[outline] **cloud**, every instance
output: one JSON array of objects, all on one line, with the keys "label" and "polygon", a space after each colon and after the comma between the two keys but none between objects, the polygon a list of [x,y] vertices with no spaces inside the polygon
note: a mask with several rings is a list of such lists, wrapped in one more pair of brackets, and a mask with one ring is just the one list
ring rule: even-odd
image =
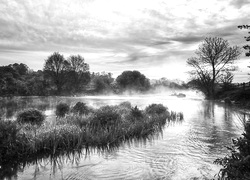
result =
[{"label": "cloud", "polygon": [[186,44],[191,44],[195,43],[200,42],[204,39],[204,37],[196,35],[191,34],[191,35],[180,36],[172,38],[171,40],[174,41],[181,42],[179,43]]},{"label": "cloud", "polygon": [[[42,68],[41,64],[46,56],[56,51],[68,54],[83,54],[90,67],[94,71],[103,69],[117,72],[121,71],[125,68],[130,68],[135,66],[142,69],[146,69],[154,67],[160,68],[173,62],[180,63],[184,63],[206,36],[219,36],[229,40],[234,44],[243,44],[244,42],[242,31],[237,29],[237,24],[245,24],[250,21],[247,5],[250,2],[246,0],[238,0],[229,2],[225,0],[212,0],[208,1],[192,0],[169,1],[159,0],[139,0],[135,1],[131,0],[124,1],[120,0],[109,0],[109,4],[101,0],[89,0],[85,1],[77,0],[62,0],[58,1],[48,0],[28,0],[24,1],[12,0],[4,1],[0,1],[0,51],[10,51],[13,53],[5,53],[1,57],[0,63],[8,61],[6,60],[16,61],[18,52],[22,58],[28,65],[32,65],[34,69],[38,69],[35,64],[40,65],[40,69]],[[33,63],[36,56],[33,54],[39,54],[37,57],[37,63]],[[109,64],[109,67],[104,67],[105,63]]]},{"label": "cloud", "polygon": [[234,6],[239,9],[241,9],[244,5],[249,4],[250,4],[250,1],[248,0],[232,0],[230,4]]}]

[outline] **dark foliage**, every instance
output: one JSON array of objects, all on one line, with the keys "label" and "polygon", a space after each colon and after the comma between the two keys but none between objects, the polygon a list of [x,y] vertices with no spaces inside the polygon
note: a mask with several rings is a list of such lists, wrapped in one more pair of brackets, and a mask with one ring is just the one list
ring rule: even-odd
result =
[{"label": "dark foliage", "polygon": [[136,119],[140,119],[143,118],[143,111],[141,110],[136,106],[131,108],[131,113],[132,117]]},{"label": "dark foliage", "polygon": [[106,93],[113,92],[113,86],[112,84],[114,80],[114,78],[112,78],[112,74],[111,73],[107,73],[104,72],[100,73],[92,73],[91,78],[92,78],[91,83],[93,87],[93,91],[97,93]]},{"label": "dark foliage", "polygon": [[15,154],[16,154],[18,150],[17,139],[17,134],[19,131],[15,122],[10,121],[6,121],[0,120],[0,165],[6,161],[6,157],[12,157],[14,153]]},{"label": "dark foliage", "polygon": [[45,119],[45,117],[43,113],[36,109],[27,109],[29,110],[25,110],[19,113],[17,117],[17,122],[22,124],[25,123],[29,123],[35,125],[35,124],[37,125],[41,125]]},{"label": "dark foliage", "polygon": [[105,107],[101,107],[99,110],[94,113],[94,116],[91,122],[90,123],[91,127],[102,128],[106,128],[108,126],[113,126],[119,123],[121,119],[121,118],[120,114],[116,111],[116,109],[111,106],[103,106]]},{"label": "dark foliage", "polygon": [[250,178],[250,122],[248,122],[247,121],[245,129],[246,131],[247,132],[243,133],[242,137],[235,139],[232,140],[233,144],[232,147],[228,147],[229,152],[231,153],[227,155],[223,158],[215,159],[215,163],[223,166],[218,175],[219,175],[220,179],[237,180],[249,180]]},{"label": "dark foliage", "polygon": [[85,103],[81,102],[77,102],[73,108],[72,107],[72,111],[75,115],[76,114],[80,115],[87,114],[89,113],[89,109],[87,105]]},{"label": "dark foliage", "polygon": [[148,90],[150,88],[150,84],[149,79],[146,78],[145,75],[142,74],[138,71],[124,71],[122,74],[117,77],[116,81],[119,87],[123,90],[129,90],[144,91]]},{"label": "dark foliage", "polygon": [[66,114],[69,113],[70,107],[68,104],[64,103],[59,103],[56,107],[56,116],[59,117],[65,117]]},{"label": "dark foliage", "polygon": [[146,113],[151,114],[162,114],[167,112],[167,108],[161,104],[152,104],[147,107],[146,108]]}]

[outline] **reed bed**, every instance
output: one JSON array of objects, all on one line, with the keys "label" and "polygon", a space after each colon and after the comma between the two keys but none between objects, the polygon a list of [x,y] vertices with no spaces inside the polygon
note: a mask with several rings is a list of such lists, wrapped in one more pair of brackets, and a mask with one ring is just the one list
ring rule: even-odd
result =
[{"label": "reed bed", "polygon": [[67,113],[57,117],[55,122],[50,122],[46,120],[41,124],[27,123],[20,123],[20,121],[0,121],[0,160],[1,164],[10,160],[21,161],[36,158],[39,156],[53,156],[70,151],[78,151],[84,148],[91,148],[108,149],[113,147],[117,147],[121,143],[135,139],[146,138],[150,136],[161,132],[167,121],[173,120],[173,118],[166,107],[160,104],[154,104],[150,105],[143,110],[139,109],[137,106],[133,107],[128,101],[116,106],[105,106],[98,109],[89,108],[84,104],[79,104],[73,107],[71,111],[66,108],[60,108],[64,110],[67,109]]}]

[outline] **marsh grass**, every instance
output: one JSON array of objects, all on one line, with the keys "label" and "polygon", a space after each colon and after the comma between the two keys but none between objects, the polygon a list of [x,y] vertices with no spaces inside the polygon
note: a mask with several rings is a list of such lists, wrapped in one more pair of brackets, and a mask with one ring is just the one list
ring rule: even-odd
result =
[{"label": "marsh grass", "polygon": [[128,101],[115,106],[105,106],[98,109],[93,109],[87,113],[81,113],[72,111],[66,116],[58,118],[54,124],[46,120],[39,126],[35,126],[32,124],[22,124],[14,122],[10,122],[0,121],[1,136],[0,145],[1,150],[0,155],[0,162],[9,161],[12,159],[16,161],[21,161],[29,159],[33,159],[42,156],[55,156],[66,152],[75,151],[79,151],[90,147],[100,149],[112,149],[112,147],[117,147],[124,142],[142,138],[146,139],[155,134],[162,132],[162,130],[167,121],[171,121],[171,117],[169,111],[164,106],[155,104],[148,107],[144,110],[141,110],[137,107],[132,107]]}]

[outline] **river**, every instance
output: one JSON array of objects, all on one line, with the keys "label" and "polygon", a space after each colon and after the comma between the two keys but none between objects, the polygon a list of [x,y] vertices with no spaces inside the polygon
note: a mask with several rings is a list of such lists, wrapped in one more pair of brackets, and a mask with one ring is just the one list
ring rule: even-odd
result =
[{"label": "river", "polygon": [[231,139],[240,136],[243,130],[238,111],[229,107],[222,103],[204,100],[194,94],[190,93],[184,98],[180,98],[165,94],[161,94],[129,96],[94,96],[72,97],[21,97],[10,100],[2,99],[0,105],[0,112],[3,119],[14,119],[18,111],[28,108],[35,108],[39,109],[45,113],[48,119],[55,118],[54,111],[56,103],[65,102],[72,105],[79,101],[84,102],[89,105],[95,107],[99,107],[105,105],[115,105],[128,100],[133,106],[137,105],[140,108],[144,108],[152,103],[161,103],[173,111],[183,112],[185,118],[182,122],[166,124],[162,134],[146,140],[126,142],[114,150],[101,152],[94,149],[88,152],[76,155],[66,156],[59,158],[56,163],[45,158],[37,163],[27,165],[12,175],[12,179],[24,180],[29,179],[43,180],[46,179],[70,179],[74,180],[81,179],[162,179],[170,180],[203,179],[212,179],[221,167],[212,163],[216,158],[221,157],[228,153],[226,146],[231,146]]}]

